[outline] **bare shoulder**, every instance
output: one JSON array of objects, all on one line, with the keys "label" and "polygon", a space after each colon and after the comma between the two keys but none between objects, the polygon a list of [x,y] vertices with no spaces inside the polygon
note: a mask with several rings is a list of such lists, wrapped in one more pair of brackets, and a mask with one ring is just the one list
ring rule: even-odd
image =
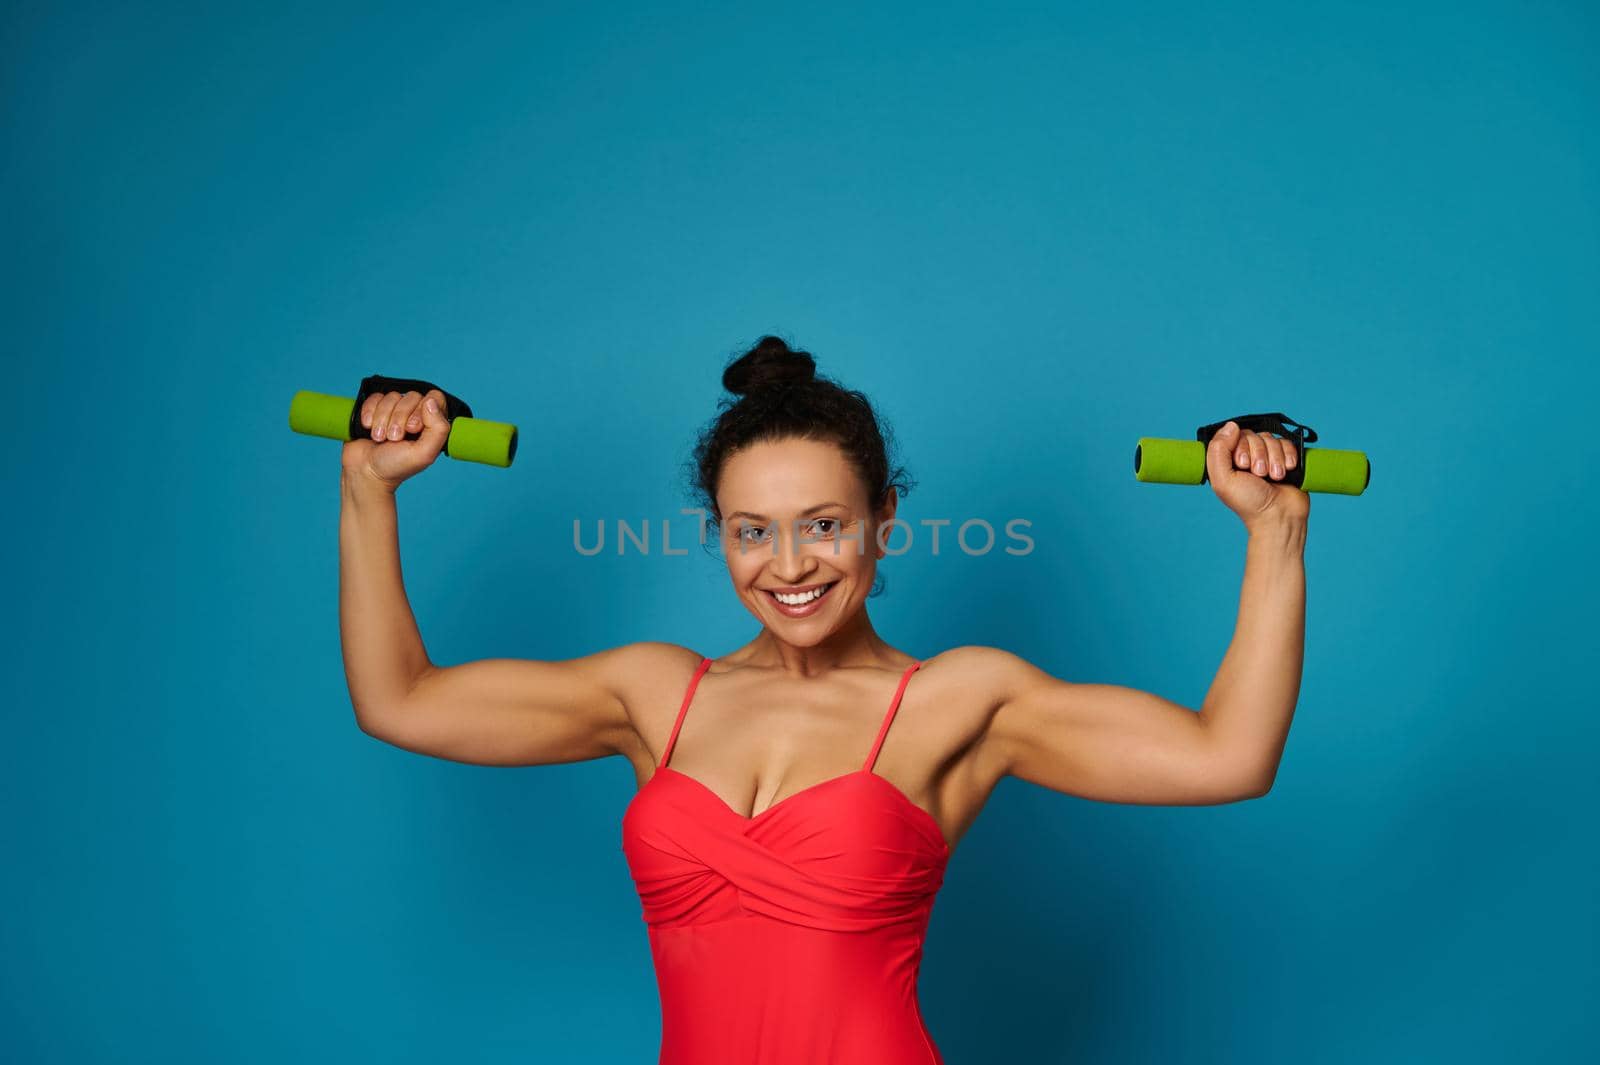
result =
[{"label": "bare shoulder", "polygon": [[630,713],[653,702],[655,693],[681,679],[686,684],[703,658],[699,653],[685,646],[665,641],[639,641],[618,646],[600,654],[609,658],[605,670]]},{"label": "bare shoulder", "polygon": [[937,700],[943,712],[956,715],[962,743],[961,760],[975,790],[984,794],[1006,773],[1009,764],[1004,744],[998,735],[1005,708],[1031,687],[1049,679],[1048,674],[1013,652],[987,645],[963,645],[948,649],[924,663],[929,697]]},{"label": "bare shoulder", "polygon": [[652,736],[665,732],[661,722],[664,713],[668,715],[665,728],[670,729],[670,718],[704,656],[691,648],[665,641],[640,641],[613,648],[609,653],[614,657],[607,671],[615,680],[618,694],[632,727],[626,748],[621,752],[637,764],[651,763],[650,745],[643,738],[646,733]]},{"label": "bare shoulder", "polygon": [[942,691],[950,691],[970,698],[992,712],[1035,673],[1041,672],[1018,655],[1000,648],[983,645],[963,645],[946,650],[924,661],[921,671],[939,679],[934,682]]},{"label": "bare shoulder", "polygon": [[[925,659],[906,695],[916,727],[900,750],[910,747],[909,760],[925,768],[923,774],[904,772],[899,776],[912,796],[929,795],[927,806],[945,827],[949,841],[960,839],[975,821],[1007,767],[1002,753],[989,739],[998,710],[1017,687],[1026,663],[1014,654],[984,645],[961,645]],[[889,764],[891,774],[899,770],[898,764]]]}]

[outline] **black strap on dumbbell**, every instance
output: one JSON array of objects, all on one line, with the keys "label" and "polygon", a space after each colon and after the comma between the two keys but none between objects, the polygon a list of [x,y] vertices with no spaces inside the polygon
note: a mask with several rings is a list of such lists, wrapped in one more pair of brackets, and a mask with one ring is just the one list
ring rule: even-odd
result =
[{"label": "black strap on dumbbell", "polygon": [[1243,415],[1198,427],[1197,439],[1208,448],[1212,438],[1228,421],[1234,421],[1241,430],[1276,433],[1293,441],[1297,452],[1296,470],[1289,472],[1293,483],[1298,485],[1303,474],[1305,462],[1305,443],[1317,440],[1317,434],[1311,427],[1300,424],[1281,412]]},{"label": "black strap on dumbbell", "polygon": [[424,395],[436,389],[445,395],[445,416],[452,421],[458,417],[472,417],[471,408],[466,402],[430,382],[419,379],[399,378],[373,374],[363,379],[358,390],[352,410],[349,429],[350,439],[357,439],[369,431],[361,424],[361,410],[366,399],[374,393],[401,392],[416,391]]}]

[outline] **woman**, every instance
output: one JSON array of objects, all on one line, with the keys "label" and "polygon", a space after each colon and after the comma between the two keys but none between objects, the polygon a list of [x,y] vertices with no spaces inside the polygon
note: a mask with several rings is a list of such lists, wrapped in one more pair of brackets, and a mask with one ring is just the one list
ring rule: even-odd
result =
[{"label": "woman", "polygon": [[1264,795],[1271,786],[1289,728],[1301,673],[1307,495],[1279,480],[1296,460],[1292,445],[1227,424],[1206,453],[1211,485],[1250,531],[1240,613],[1234,639],[1199,713],[1138,689],[1063,681],[998,648],[963,645],[921,661],[893,647],[874,630],[865,607],[902,487],[891,474],[882,430],[867,398],[816,375],[812,357],[769,335],[724,370],[723,385],[741,398],[723,408],[696,447],[696,481],[738,597],[763,627],[747,645],[716,659],[668,642],[638,642],[567,661],[486,660],[439,668],[428,659],[404,595],[398,561],[394,489],[437,458],[449,431],[440,392],[371,395],[361,411],[372,437],[345,444],[341,525],[341,633],[352,703],[363,731],[405,749],[472,764],[535,765],[625,755],[642,783],[623,817],[623,848],[640,896],[662,1001],[664,1065],[907,1065],[943,1061],[921,1018],[916,987],[925,928],[951,852],[1005,774],[1084,798],[1123,803],[1216,804]]}]

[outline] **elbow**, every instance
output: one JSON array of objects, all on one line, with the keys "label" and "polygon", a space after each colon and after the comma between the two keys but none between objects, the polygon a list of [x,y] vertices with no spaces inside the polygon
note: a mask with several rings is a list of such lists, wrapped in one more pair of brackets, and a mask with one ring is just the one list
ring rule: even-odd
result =
[{"label": "elbow", "polygon": [[1264,797],[1270,792],[1274,783],[1277,769],[1276,761],[1255,757],[1233,757],[1218,763],[1213,779],[1218,782],[1217,787],[1223,797],[1221,801],[1236,802]]},{"label": "elbow", "polygon": [[1256,799],[1264,797],[1270,792],[1275,781],[1276,769],[1275,765],[1261,771],[1255,772],[1245,778],[1241,795],[1241,799]]},{"label": "elbow", "polygon": [[358,705],[353,708],[355,721],[359,730],[363,733],[374,738],[386,741],[391,732],[387,715],[382,715],[369,708],[364,710]]},{"label": "elbow", "polygon": [[1268,751],[1236,748],[1223,752],[1218,752],[1211,764],[1211,771],[1218,788],[1226,797],[1223,801],[1240,801],[1264,797],[1272,790],[1280,759]]}]

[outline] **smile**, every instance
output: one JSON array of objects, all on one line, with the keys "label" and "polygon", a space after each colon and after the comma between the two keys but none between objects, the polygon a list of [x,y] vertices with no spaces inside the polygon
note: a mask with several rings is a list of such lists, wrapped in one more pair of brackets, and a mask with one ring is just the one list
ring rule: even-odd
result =
[{"label": "smile", "polygon": [[808,591],[792,595],[776,593],[767,590],[763,590],[781,614],[791,617],[804,617],[814,612],[838,582],[836,581]]}]

